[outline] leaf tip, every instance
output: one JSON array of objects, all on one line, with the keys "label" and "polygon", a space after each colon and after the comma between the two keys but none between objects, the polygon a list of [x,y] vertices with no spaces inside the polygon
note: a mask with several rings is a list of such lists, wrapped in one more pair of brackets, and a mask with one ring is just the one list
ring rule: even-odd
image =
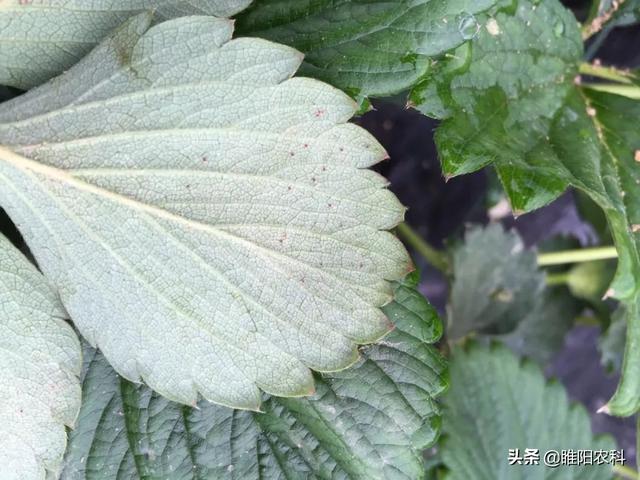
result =
[{"label": "leaf tip", "polygon": [[415,264],[411,258],[409,258],[407,262],[405,276],[410,274],[417,270]]},{"label": "leaf tip", "polygon": [[610,415],[611,411],[610,413],[609,405],[607,404],[605,404],[597,410],[598,415],[599,414],[603,414]]}]

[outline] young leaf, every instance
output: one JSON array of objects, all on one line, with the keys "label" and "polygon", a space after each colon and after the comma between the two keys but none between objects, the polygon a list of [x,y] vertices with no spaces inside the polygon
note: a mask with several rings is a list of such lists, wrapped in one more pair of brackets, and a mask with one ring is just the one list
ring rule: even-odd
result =
[{"label": "young leaf", "polygon": [[300,73],[326,81],[356,96],[380,96],[396,93],[408,88],[430,69],[431,58],[439,56],[463,43],[474,35],[479,27],[475,15],[492,7],[497,0],[465,0],[454,2],[437,2],[426,0],[403,0],[392,2],[364,0],[337,2],[330,0],[256,0],[238,19],[238,32],[269,39],[290,45],[305,53],[305,60]]},{"label": "young leaf", "polygon": [[542,363],[548,361],[556,350],[562,346],[564,336],[572,324],[576,309],[567,295],[547,290],[544,272],[538,269],[535,252],[526,249],[518,235],[512,232],[505,232],[498,223],[484,228],[474,228],[465,235],[465,243],[455,250],[453,255],[454,277],[450,296],[448,336],[452,340],[457,340],[471,333],[475,333],[484,338],[498,339],[520,354],[533,358]]},{"label": "young leaf", "polygon": [[[507,8],[483,20],[483,26],[471,47],[461,47],[452,60],[441,65],[437,72],[413,93],[412,97],[424,112],[446,117],[436,135],[445,174],[449,176],[470,172],[489,164],[495,166],[514,209],[523,212],[542,206],[555,198],[570,185],[586,192],[603,210],[607,216],[619,253],[618,269],[610,293],[629,304],[630,330],[637,331],[638,338],[628,335],[629,343],[640,343],[640,318],[637,314],[640,294],[640,260],[638,237],[640,230],[640,163],[640,133],[635,122],[628,120],[640,117],[640,102],[624,97],[583,88],[575,84],[582,53],[581,36],[574,17],[556,0],[541,2],[518,0],[516,10]],[[612,414],[629,415],[640,407],[640,349],[628,348],[628,359],[619,393],[608,406]]]},{"label": "young leaf", "polygon": [[[530,362],[520,362],[508,349],[497,345],[487,348],[473,344],[466,349],[455,349],[450,367],[452,387],[445,398],[443,425],[443,440],[440,454],[448,471],[446,480],[513,480],[529,478],[547,479],[554,478],[582,480],[592,479],[597,480],[612,478],[610,464],[561,465],[558,469],[544,466],[544,453],[550,451],[567,451],[590,450],[603,451],[607,462],[615,445],[611,437],[594,437],[591,432],[589,418],[583,407],[576,405],[570,406],[566,393],[559,383],[546,381],[538,366]],[[525,449],[539,449],[538,464],[524,464]],[[517,449],[522,464],[509,465],[509,449]]]},{"label": "young leaf", "polygon": [[0,437],[2,445],[0,449],[0,468],[3,478],[22,480],[41,478],[59,473],[66,443],[65,425],[73,426],[80,407],[80,382],[81,354],[79,342],[71,327],[63,320],[66,315],[55,293],[34,266],[4,237],[0,234],[0,348],[3,352],[0,356]]},{"label": "young leaf", "polygon": [[246,7],[252,0],[200,0],[196,2],[185,0],[56,0],[2,0],[0,4],[0,84],[26,89],[36,86],[61,73],[75,63],[125,20],[144,11],[153,11],[159,20],[197,14],[225,17],[232,15]]},{"label": "young leaf", "polygon": [[117,376],[99,352],[86,346],[83,382],[84,400],[77,427],[71,434],[62,480],[79,480],[128,478],[171,479],[213,478],[268,479],[282,478],[419,479],[424,477],[421,449],[433,443],[440,429],[438,408],[433,401],[448,385],[443,360],[429,343],[435,341],[441,332],[440,322],[430,305],[411,286],[398,284],[396,290],[397,300],[385,308],[397,322],[397,329],[381,344],[365,348],[361,359],[352,370],[319,376],[317,394],[307,399],[270,398],[264,401],[261,413],[232,410],[203,402],[195,409],[168,401],[143,386],[137,386]]},{"label": "young leaf", "polygon": [[357,344],[375,342],[389,331],[392,325],[380,308],[392,299],[390,280],[402,278],[412,265],[401,243],[387,230],[402,220],[404,209],[379,175],[365,168],[385,158],[384,149],[364,130],[346,121],[355,113],[356,103],[334,88],[311,79],[292,77],[302,58],[294,49],[258,39],[230,40],[233,22],[209,17],[185,17],[148,28],[150,17],[135,17],[66,74],[0,107],[0,142],[13,150],[0,149],[0,202],[19,227],[44,272],[55,284],[75,324],[92,345],[97,345],[120,374],[131,381],[143,381],[171,400],[194,405],[200,392],[209,401],[240,408],[259,410],[261,389],[274,395],[297,396],[313,394],[312,370],[337,371],[358,361]]},{"label": "young leaf", "polygon": [[454,279],[452,283],[447,334],[453,340],[459,339],[473,331],[490,330],[496,332],[504,332],[512,330],[524,317],[534,309],[545,289],[544,274],[537,269],[535,252],[525,250],[524,244],[516,233],[504,231],[501,225],[494,224],[484,228],[478,227],[466,232],[464,243],[454,251],[453,259]]}]

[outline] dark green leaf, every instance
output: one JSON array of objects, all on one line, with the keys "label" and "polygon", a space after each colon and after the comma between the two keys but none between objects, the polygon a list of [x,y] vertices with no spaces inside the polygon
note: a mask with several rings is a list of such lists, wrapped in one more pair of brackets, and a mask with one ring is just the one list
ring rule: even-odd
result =
[{"label": "dark green leaf", "polygon": [[[530,362],[521,362],[502,346],[494,345],[489,349],[473,343],[466,349],[456,349],[452,355],[451,370],[452,387],[445,399],[443,431],[445,436],[441,450],[441,456],[448,470],[446,480],[522,480],[526,479],[601,480],[612,478],[610,465],[562,466],[556,469],[544,467],[544,453],[550,450],[607,450],[615,449],[615,444],[610,437],[592,437],[589,417],[581,406],[571,405],[563,388],[558,382],[547,382],[538,366]],[[518,449],[521,457],[527,448],[538,449],[540,454],[539,465],[509,465],[509,449]]]},{"label": "dark green leaf", "polygon": [[[574,85],[583,51],[580,33],[575,18],[556,0],[541,2],[518,0],[516,8],[505,8],[492,17],[486,16],[481,30],[472,45],[458,49],[453,59],[442,63],[436,72],[411,95],[423,112],[446,117],[436,135],[437,142],[445,174],[449,176],[473,171],[492,163],[495,167],[516,212],[525,212],[550,202],[571,185],[587,193],[605,211],[619,254],[618,268],[610,293],[629,304],[630,330],[637,330],[640,338],[640,318],[636,315],[640,286],[640,261],[638,238],[640,227],[640,168],[637,160],[640,156],[640,132],[634,119],[640,118],[640,102],[624,97],[587,89]],[[640,407],[640,349],[627,347],[628,357],[619,392],[610,402],[609,409],[613,414],[630,415]],[[629,342],[640,343],[640,339],[628,334]]]},{"label": "dark green leaf", "polygon": [[624,306],[620,306],[612,315],[611,322],[606,331],[601,336],[598,342],[598,349],[601,355],[601,362],[606,369],[611,372],[619,372],[622,366],[624,348],[626,333],[626,319],[627,315]]},{"label": "dark green leaf", "polygon": [[479,28],[475,15],[492,7],[497,0],[464,0],[453,2],[421,0],[401,0],[392,2],[372,0],[258,0],[238,18],[237,28],[239,33],[269,39],[290,45],[305,53],[305,62],[299,73],[324,80],[358,97],[389,95],[407,89],[429,70],[431,58],[439,56],[474,36]]},{"label": "dark green leaf", "polygon": [[303,399],[266,398],[262,405],[263,413],[233,410],[203,402],[195,409],[168,401],[143,386],[137,386],[119,377],[98,352],[85,345],[84,400],[77,427],[71,435],[62,479],[157,479],[234,478],[246,480],[262,478],[385,479],[420,479],[424,474],[421,450],[436,441],[440,427],[439,408],[433,401],[448,385],[443,358],[423,340],[436,341],[441,329],[439,320],[424,298],[412,295],[410,284],[396,284],[397,301],[385,308],[398,327],[381,344],[363,348],[362,357],[356,367],[337,373],[318,375],[316,395]]},{"label": "dark green leaf", "polygon": [[496,224],[483,229],[475,228],[467,233],[464,244],[454,252],[454,279],[450,298],[448,335],[450,339],[457,340],[473,332],[486,339],[499,339],[519,354],[532,357],[544,364],[562,344],[564,335],[572,325],[577,306],[569,296],[560,291],[551,291],[545,287],[545,274],[537,268],[535,251],[525,250],[521,239],[514,232],[504,232],[501,226]]}]

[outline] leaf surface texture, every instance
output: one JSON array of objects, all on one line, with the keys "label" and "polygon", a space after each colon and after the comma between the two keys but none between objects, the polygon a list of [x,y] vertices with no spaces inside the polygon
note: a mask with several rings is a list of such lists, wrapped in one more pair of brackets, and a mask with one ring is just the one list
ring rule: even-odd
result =
[{"label": "leaf surface texture", "polygon": [[434,310],[409,282],[395,284],[396,300],[384,308],[398,326],[383,343],[365,348],[361,359],[354,368],[337,373],[318,375],[317,392],[312,397],[301,399],[265,398],[262,413],[233,410],[203,402],[195,409],[168,401],[143,386],[137,386],[119,377],[99,352],[86,345],[83,389],[85,398],[77,429],[72,433],[62,480],[122,479],[177,479],[225,478],[246,480],[319,478],[324,479],[419,479],[425,477],[421,450],[435,441],[440,429],[440,411],[434,401],[448,385],[444,360],[430,344],[440,336],[443,328]]},{"label": "leaf surface texture", "polygon": [[233,15],[247,6],[251,0],[44,0],[1,0],[0,5],[0,84],[27,89],[41,84],[72,66],[125,20],[144,11],[154,11],[157,21],[187,15],[211,15],[221,17]]},{"label": "leaf surface texture", "polygon": [[[440,455],[449,472],[443,477],[449,480],[522,480],[526,479],[599,480],[612,478],[611,465],[564,465],[557,468],[549,468],[544,465],[544,455],[546,451],[579,450],[605,450],[608,459],[609,451],[616,448],[612,437],[594,437],[591,431],[589,416],[582,406],[570,404],[563,387],[557,382],[547,382],[538,366],[530,361],[520,362],[506,347],[494,345],[489,348],[473,344],[465,349],[458,348],[453,352],[451,366],[451,388],[445,399],[443,425],[445,438]],[[527,448],[540,450],[539,465],[509,464],[508,449],[519,449],[519,457],[523,456]]]},{"label": "leaf surface texture", "polygon": [[373,0],[258,0],[238,18],[238,33],[266,38],[289,45],[305,53],[305,61],[301,69],[302,74],[326,81],[358,97],[390,95],[407,89],[430,69],[431,60],[458,46],[473,36],[479,28],[475,15],[494,6],[496,0],[463,0],[454,2],[446,0],[403,0],[390,2]]},{"label": "leaf surface texture", "polygon": [[74,331],[64,319],[66,315],[54,290],[32,264],[5,237],[0,235],[0,349],[2,353],[0,357],[0,437],[2,444],[0,451],[0,474],[4,480],[25,480],[55,478],[59,472],[67,440],[65,426],[73,426],[80,408],[80,382],[81,356],[80,345]]},{"label": "leaf surface texture", "polygon": [[381,176],[366,169],[387,156],[381,146],[362,129],[347,122],[357,107],[346,95],[316,80],[293,78],[302,56],[291,48],[257,39],[231,39],[232,21],[208,17],[184,17],[149,28],[149,15],[134,17],[69,72],[0,107],[0,194],[0,202],[21,230],[46,276],[55,284],[75,324],[92,345],[97,345],[120,374],[135,382],[143,380],[158,392],[179,403],[196,404],[198,392],[215,403],[258,410],[262,390],[275,395],[298,396],[313,393],[312,370],[337,371],[358,361],[357,345],[379,340],[392,326],[380,308],[392,300],[391,280],[402,279],[412,265],[401,243],[387,230],[403,219],[404,210]]},{"label": "leaf surface texture", "polygon": [[640,102],[627,97],[596,91],[575,84],[583,52],[582,40],[575,17],[556,0],[541,2],[519,0],[514,6],[505,7],[492,16],[486,15],[477,37],[469,44],[461,47],[412,93],[412,99],[422,112],[445,119],[435,135],[445,175],[450,176],[471,172],[490,164],[495,167],[516,213],[522,213],[546,205],[570,186],[584,191],[602,208],[608,220],[619,254],[618,269],[609,293],[627,304],[630,321],[628,356],[619,392],[609,404],[611,412],[620,415],[630,415],[640,407],[640,348],[630,346],[640,344],[640,249],[640,132],[634,119],[640,118]]}]

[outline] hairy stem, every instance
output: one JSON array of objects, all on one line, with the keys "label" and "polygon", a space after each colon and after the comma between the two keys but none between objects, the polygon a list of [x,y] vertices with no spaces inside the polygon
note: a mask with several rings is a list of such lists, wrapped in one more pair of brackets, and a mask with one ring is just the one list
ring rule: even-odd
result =
[{"label": "hairy stem", "polygon": [[640,99],[640,86],[632,85],[606,84],[582,84],[583,88],[624,96],[631,99],[638,100]]},{"label": "hairy stem", "polygon": [[[590,248],[544,253],[538,254],[538,266],[549,266],[593,261],[597,260],[614,259],[618,257],[616,248],[612,246]],[[450,263],[446,253],[436,249],[430,245],[416,232],[406,223],[401,223],[396,228],[396,232],[400,238],[433,266],[440,271],[446,274],[450,273]],[[553,285],[566,283],[567,277],[566,272],[555,274],[549,274],[547,277],[547,284]]]},{"label": "hairy stem", "polygon": [[545,253],[538,254],[538,266],[544,266],[559,265],[564,264],[585,262],[597,260],[613,259],[618,257],[616,248],[612,246],[600,247]]},{"label": "hairy stem", "polygon": [[631,84],[633,75],[631,73],[620,70],[613,67],[598,65],[584,62],[580,65],[579,70],[580,73],[586,75],[599,78],[618,82],[626,84]]},{"label": "hairy stem", "polygon": [[603,29],[613,17],[616,12],[626,0],[618,0],[613,2],[610,8],[601,12],[587,24],[583,25],[582,30],[582,36],[584,42]]},{"label": "hairy stem", "polygon": [[449,272],[449,262],[446,254],[432,247],[406,223],[401,223],[396,228],[399,237],[404,241],[435,268],[446,274]]},{"label": "hairy stem", "polygon": [[560,272],[556,273],[550,273],[546,275],[546,285],[551,286],[563,285],[567,284],[569,277],[569,272]]}]

